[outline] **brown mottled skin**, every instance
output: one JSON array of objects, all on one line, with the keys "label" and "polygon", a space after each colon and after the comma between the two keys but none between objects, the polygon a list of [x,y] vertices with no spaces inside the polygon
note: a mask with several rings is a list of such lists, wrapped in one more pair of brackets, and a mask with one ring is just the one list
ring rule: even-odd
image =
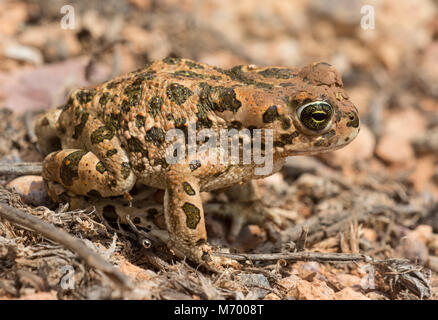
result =
[{"label": "brown mottled skin", "polygon": [[[226,70],[184,59],[168,58],[152,63],[143,69],[135,71],[102,84],[92,89],[82,89],[74,91],[65,105],[47,113],[39,119],[36,128],[40,149],[47,154],[43,164],[43,176],[46,180],[55,182],[77,195],[97,195],[103,197],[127,195],[136,182],[165,190],[165,217],[170,240],[167,245],[179,256],[185,256],[198,263],[203,263],[212,268],[218,268],[224,261],[210,255],[211,249],[208,245],[200,192],[242,184],[244,188],[251,188],[250,180],[261,177],[254,174],[255,164],[213,164],[202,159],[190,158],[182,163],[169,165],[165,158],[165,150],[171,144],[165,141],[165,133],[174,127],[186,130],[188,124],[197,123],[197,129],[210,128],[218,132],[222,129],[274,129],[274,147],[273,151],[274,169],[269,175],[279,170],[287,156],[313,154],[337,149],[351,142],[359,132],[359,119],[356,109],[344,91],[340,74],[328,63],[315,63],[300,69],[273,67],[239,66]],[[325,109],[311,114],[313,124],[318,121],[325,126],[316,130],[305,125],[306,112],[298,113],[301,106],[318,101],[325,102]]]}]

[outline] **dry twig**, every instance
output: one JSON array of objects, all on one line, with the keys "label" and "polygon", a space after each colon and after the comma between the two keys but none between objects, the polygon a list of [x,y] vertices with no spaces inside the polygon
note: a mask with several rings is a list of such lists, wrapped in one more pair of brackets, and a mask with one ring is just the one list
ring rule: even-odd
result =
[{"label": "dry twig", "polygon": [[90,266],[102,272],[106,275],[121,289],[127,290],[132,288],[132,286],[126,277],[112,265],[97,254],[92,251],[80,240],[60,229],[25,212],[2,203],[0,203],[0,217],[5,219],[17,226],[25,228],[41,235],[46,238],[61,244],[78,255],[81,258]]},{"label": "dry twig", "polygon": [[0,176],[3,175],[41,175],[42,171],[42,163],[40,162],[28,163],[24,162],[22,163],[0,163]]}]

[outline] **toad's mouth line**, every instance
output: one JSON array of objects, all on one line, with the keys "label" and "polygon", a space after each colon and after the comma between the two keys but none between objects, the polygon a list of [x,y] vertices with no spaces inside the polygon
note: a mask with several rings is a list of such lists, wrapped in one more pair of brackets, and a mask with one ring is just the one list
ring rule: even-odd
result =
[{"label": "toad's mouth line", "polygon": [[288,156],[298,156],[303,155],[301,156],[312,155],[316,155],[321,153],[325,153],[338,150],[350,143],[344,143],[346,144],[341,144],[333,146],[327,147],[315,147],[315,149],[307,150],[291,150],[290,153],[288,151]]}]

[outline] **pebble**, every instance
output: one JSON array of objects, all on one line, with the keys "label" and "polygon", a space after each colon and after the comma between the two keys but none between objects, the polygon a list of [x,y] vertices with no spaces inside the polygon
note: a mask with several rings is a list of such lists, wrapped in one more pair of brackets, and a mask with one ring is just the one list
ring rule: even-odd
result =
[{"label": "pebble", "polygon": [[46,186],[44,181],[41,176],[33,176],[30,175],[26,176],[22,176],[14,179],[7,184],[6,188],[19,194],[23,202],[27,204],[37,206],[47,204],[51,201],[48,195]]},{"label": "pebble", "polygon": [[256,296],[252,297],[255,299],[261,299],[265,297],[270,291],[259,287],[271,288],[271,286],[268,280],[264,275],[260,274],[241,274],[238,276],[244,285]]}]

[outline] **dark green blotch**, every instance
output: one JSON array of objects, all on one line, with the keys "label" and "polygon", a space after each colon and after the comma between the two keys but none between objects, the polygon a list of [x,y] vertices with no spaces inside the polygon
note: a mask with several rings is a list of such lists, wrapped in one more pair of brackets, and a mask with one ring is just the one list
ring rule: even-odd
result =
[{"label": "dark green blotch", "polygon": [[79,103],[81,104],[85,104],[91,101],[95,95],[96,94],[96,90],[94,89],[89,89],[91,90],[85,89],[81,90],[76,94],[76,97]]},{"label": "dark green blotch", "polygon": [[223,78],[221,76],[217,75],[207,75],[208,78],[212,80],[217,80],[215,81],[220,80]]},{"label": "dark green blotch", "polygon": [[179,70],[173,73],[174,76],[178,76],[195,79],[203,79],[204,77],[204,75],[196,73],[192,71],[188,70]]},{"label": "dark green blotch", "polygon": [[103,162],[101,161],[99,161],[96,165],[96,169],[99,173],[103,174],[106,170],[106,168]]},{"label": "dark green blotch", "polygon": [[183,188],[186,193],[187,194],[191,196],[194,196],[196,193],[192,186],[187,182],[183,182],[183,184],[182,182]]},{"label": "dark green blotch", "polygon": [[99,103],[103,106],[105,106],[108,101],[110,98],[110,94],[108,92],[104,92],[106,93],[103,93],[101,97],[99,99]]},{"label": "dark green blotch", "polygon": [[78,178],[78,166],[80,161],[84,155],[88,153],[88,152],[83,150],[79,150],[71,153],[65,157],[62,161],[62,163],[60,169],[60,177],[64,186],[70,186],[73,184],[73,180]]},{"label": "dark green blotch", "polygon": [[195,229],[200,221],[201,219],[200,213],[200,209],[191,203],[185,202],[183,206],[182,207],[183,210],[186,215],[186,222],[187,226],[191,229]]},{"label": "dark green blotch", "polygon": [[177,83],[171,83],[167,88],[166,92],[169,99],[179,105],[183,104],[193,93],[190,89],[184,86]]},{"label": "dark green blotch", "polygon": [[72,96],[70,96],[67,102],[62,106],[62,110],[66,110],[73,106],[74,100]]},{"label": "dark green blotch", "polygon": [[[264,89],[271,89],[274,87],[270,84],[265,83],[261,82],[258,82],[252,79],[247,77],[242,69],[243,66],[236,66],[228,70],[222,70],[222,74],[223,73],[224,73],[229,76],[232,80],[240,82],[246,85],[251,85]],[[216,70],[220,72],[221,72],[220,70]]]},{"label": "dark green blotch", "polygon": [[198,119],[196,123],[197,128],[205,127],[207,128],[211,128],[213,123],[212,122],[207,116],[205,113],[197,112],[196,115]]},{"label": "dark green blotch", "polygon": [[283,87],[295,87],[296,85],[294,83],[290,82],[286,82],[284,83],[280,83],[280,86]]},{"label": "dark green blotch", "polygon": [[195,160],[191,162],[190,161],[189,167],[191,171],[194,171],[200,167],[201,167],[201,163],[200,160]]},{"label": "dark green blotch", "polygon": [[269,68],[259,72],[257,73],[259,74],[266,78],[286,79],[289,79],[294,78],[295,75],[294,75],[292,71],[288,69],[273,68]]},{"label": "dark green blotch", "polygon": [[240,130],[242,127],[242,123],[238,121],[232,121],[230,125],[230,127],[235,129]]},{"label": "dark green blotch", "polygon": [[77,126],[76,125],[74,129],[74,133],[72,136],[73,139],[78,139],[84,128],[87,121],[89,117],[89,113],[85,112],[83,113],[82,113],[80,122]]},{"label": "dark green blotch", "polygon": [[147,80],[151,80],[155,77],[156,71],[154,70],[149,70],[142,72],[137,75],[143,80],[141,81]]},{"label": "dark green blotch", "polygon": [[354,111],[352,111],[348,114],[349,120],[347,123],[347,127],[351,127],[358,128],[359,126],[359,118],[356,112]]},{"label": "dark green blotch", "polygon": [[117,81],[112,81],[108,83],[107,82],[106,88],[109,89],[113,89],[123,81],[119,80]]},{"label": "dark green blotch", "polygon": [[205,68],[201,65],[197,63],[187,60],[185,62],[188,67],[198,69],[203,69]]},{"label": "dark green blotch", "polygon": [[140,115],[136,115],[135,120],[136,118],[136,127],[139,128],[144,127],[145,123],[145,117]]},{"label": "dark green blotch", "polygon": [[135,137],[132,137],[127,141],[128,145],[128,150],[131,152],[140,152],[143,156],[147,157],[148,153],[147,150],[143,149],[143,145],[139,139]]},{"label": "dark green blotch", "polygon": [[121,109],[124,114],[128,113],[131,109],[131,103],[127,100],[123,100],[121,104]]},{"label": "dark green blotch", "polygon": [[181,60],[180,58],[168,57],[167,57],[162,60],[162,61],[167,64],[173,65],[178,64]]},{"label": "dark green blotch", "polygon": [[166,169],[170,166],[169,165],[165,158],[164,159],[160,158],[158,159],[154,159],[156,165],[161,165],[162,167],[162,168]]},{"label": "dark green blotch", "polygon": [[154,118],[159,114],[159,113],[164,102],[161,96],[155,96],[148,102],[149,112]]},{"label": "dark green blotch", "polygon": [[163,143],[165,139],[165,135],[164,131],[161,128],[153,127],[151,129],[146,132],[146,141],[152,141],[155,146],[159,146]]},{"label": "dark green blotch", "polygon": [[119,114],[112,113],[106,118],[105,122],[106,126],[111,130],[115,132],[116,130],[120,129],[121,116],[120,112]]},{"label": "dark green blotch", "polygon": [[236,66],[230,69],[224,71],[225,74],[229,76],[232,80],[237,81],[243,83],[247,85],[253,85],[257,82],[255,80],[247,78],[242,70],[242,67],[244,66],[239,65],[241,66]]},{"label": "dark green blotch", "polygon": [[282,123],[282,129],[284,130],[288,130],[291,126],[291,121],[290,119],[286,117],[282,117],[281,121]]},{"label": "dark green blotch", "polygon": [[214,108],[214,105],[211,98],[211,93],[212,87],[206,83],[204,82],[203,82],[199,85],[201,89],[199,95],[199,101],[197,104],[197,108],[200,113],[204,113],[205,114]]},{"label": "dark green blotch", "polygon": [[338,110],[337,112],[336,110],[336,117],[335,121],[336,123],[340,121],[342,117],[342,112]]},{"label": "dark green blotch", "polygon": [[123,179],[125,179],[126,180],[129,176],[131,171],[131,167],[129,163],[127,162],[123,162],[121,166],[121,172]]},{"label": "dark green blotch", "polygon": [[117,152],[117,149],[111,149],[107,151],[106,154],[107,157],[110,157],[116,154],[117,154],[118,150]]},{"label": "dark green blotch", "polygon": [[141,83],[143,83],[138,79],[131,83],[133,84],[126,86],[123,93],[128,97],[128,102],[130,106],[134,106],[139,104],[141,99],[142,93]]},{"label": "dark green blotch", "polygon": [[78,106],[74,108],[74,114],[76,119],[77,119],[83,114],[83,110],[82,112],[83,109],[82,106]]},{"label": "dark green blotch", "polygon": [[255,87],[263,89],[273,89],[273,85],[269,84],[270,83],[256,82],[255,85]]},{"label": "dark green blotch", "polygon": [[263,115],[263,122],[266,123],[271,123],[277,119],[279,115],[278,112],[277,107],[276,105],[272,105],[267,109]]},{"label": "dark green blotch", "polygon": [[115,133],[113,129],[107,126],[102,126],[94,131],[91,135],[90,139],[92,144],[97,144],[102,142],[105,140],[110,140],[114,137]]},{"label": "dark green blotch", "polygon": [[144,163],[142,162],[139,163],[134,166],[134,169],[139,172],[143,172],[146,168]]},{"label": "dark green blotch", "polygon": [[236,98],[236,94],[233,88],[219,87],[215,88],[218,92],[219,99],[217,105],[219,110],[229,110],[233,112],[237,112],[237,111],[241,106],[241,102]]},{"label": "dark green blotch", "polygon": [[179,119],[175,119],[175,128],[180,130],[183,131],[186,143],[188,140],[188,126],[186,125],[187,119],[185,118],[177,118]]},{"label": "dark green blotch", "polygon": [[199,111],[206,112],[213,110],[221,112],[228,110],[235,112],[241,107],[241,102],[236,98],[236,94],[233,88],[229,88],[221,86],[215,87],[211,86],[206,83],[200,83],[201,90],[199,96],[199,102],[197,105]]},{"label": "dark green blotch", "polygon": [[292,132],[294,133],[288,134],[281,134],[280,137],[281,142],[285,144],[292,144],[294,139],[299,136],[299,132],[297,131]]}]

